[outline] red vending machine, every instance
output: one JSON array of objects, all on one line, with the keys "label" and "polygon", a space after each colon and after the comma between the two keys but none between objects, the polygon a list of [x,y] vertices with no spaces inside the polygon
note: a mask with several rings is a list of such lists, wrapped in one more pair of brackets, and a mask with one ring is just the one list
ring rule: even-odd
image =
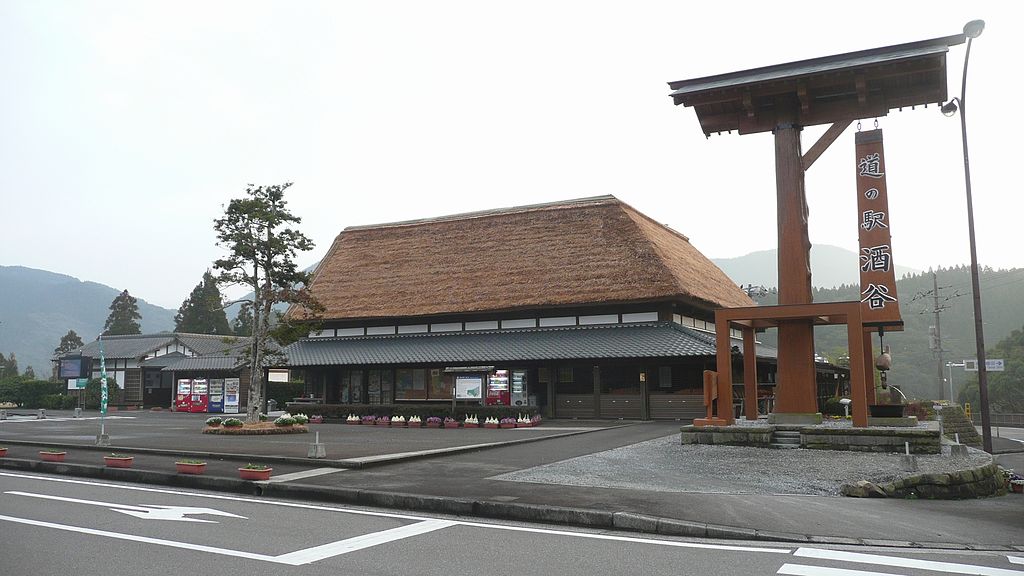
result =
[{"label": "red vending machine", "polygon": [[177,385],[177,390],[175,400],[175,410],[181,412],[190,412],[191,396],[191,380],[187,379],[179,379]]},{"label": "red vending machine", "polygon": [[190,399],[191,399],[189,411],[194,413],[201,412],[207,412],[207,407],[209,398],[208,389],[208,382],[204,379],[193,379]]},{"label": "red vending machine", "polygon": [[488,378],[487,392],[485,401],[486,405],[510,405],[509,375],[508,370],[496,370]]}]

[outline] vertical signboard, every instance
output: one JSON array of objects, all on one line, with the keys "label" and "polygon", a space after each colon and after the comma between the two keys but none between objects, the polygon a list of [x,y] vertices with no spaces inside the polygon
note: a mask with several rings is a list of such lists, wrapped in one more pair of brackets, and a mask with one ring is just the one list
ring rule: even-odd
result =
[{"label": "vertical signboard", "polygon": [[858,198],[861,299],[864,324],[870,326],[899,326],[903,324],[899,309],[892,252],[890,223],[888,206],[882,133],[880,129],[856,133],[855,145],[857,164],[857,190]]}]

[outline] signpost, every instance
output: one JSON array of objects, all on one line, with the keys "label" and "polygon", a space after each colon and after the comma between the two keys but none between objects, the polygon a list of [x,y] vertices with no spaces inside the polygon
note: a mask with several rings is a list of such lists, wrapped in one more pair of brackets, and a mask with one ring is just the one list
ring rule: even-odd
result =
[{"label": "signpost", "polygon": [[100,410],[100,433],[96,439],[96,445],[101,446],[108,446],[110,443],[109,436],[105,431],[105,423],[104,418],[107,412],[108,400],[108,395],[107,376],[105,366],[105,357],[103,349],[102,334],[98,339],[99,344],[100,362],[101,387]]},{"label": "signpost", "polygon": [[[998,372],[1005,371],[1005,364],[1004,359],[1000,359],[986,358],[985,363],[985,369],[989,372]],[[965,371],[978,372],[978,362],[976,358],[971,360],[964,360],[964,367]]]}]

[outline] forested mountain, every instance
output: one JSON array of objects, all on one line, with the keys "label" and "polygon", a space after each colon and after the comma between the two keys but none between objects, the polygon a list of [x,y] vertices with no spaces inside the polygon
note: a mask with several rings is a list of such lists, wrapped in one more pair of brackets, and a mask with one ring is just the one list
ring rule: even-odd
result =
[{"label": "forested mountain", "polygon": [[[812,272],[812,285],[819,287],[837,287],[842,285],[859,283],[859,257],[857,253],[835,246],[820,244],[815,244],[811,246],[810,256]],[[711,260],[738,284],[762,285],[768,287],[777,285],[777,269],[778,253],[776,249],[753,252],[736,258],[717,258]],[[920,272],[912,268],[896,265],[896,276]]]},{"label": "forested mountain", "polygon": [[[885,332],[885,343],[892,347],[893,367],[889,377],[890,382],[900,384],[907,395],[930,399],[949,398],[948,382],[939,396],[938,355],[929,348],[929,327],[935,325],[932,273],[905,274],[896,283],[905,330],[901,332]],[[959,362],[976,357],[976,350],[970,272],[969,266],[952,267],[935,270],[938,287],[938,302],[944,362]],[[980,277],[986,350],[992,351],[997,343],[1024,326],[1024,269],[995,270],[983,269]],[[815,346],[818,353],[835,360],[847,351],[845,326],[815,328]],[[813,293],[814,302],[859,300],[859,286],[846,285],[835,288],[814,288]],[[954,396],[971,378],[971,373],[965,373],[963,368],[953,367]],[[776,345],[775,331],[771,330],[758,337],[761,341]],[[758,300],[761,305],[775,304],[778,296],[770,293]],[[877,335],[873,339],[875,356],[879,353]],[[944,374],[948,379],[949,371],[944,367]]]},{"label": "forested mountain", "polygon": [[[50,357],[65,335],[72,329],[86,342],[93,340],[103,331],[111,303],[121,291],[102,284],[81,281],[71,276],[17,266],[0,266],[0,352],[7,356],[13,352],[16,356],[20,371],[31,365],[37,377],[48,378],[51,372]],[[145,333],[173,330],[175,312],[145,302],[140,298],[137,303],[141,317],[141,329]]]}]

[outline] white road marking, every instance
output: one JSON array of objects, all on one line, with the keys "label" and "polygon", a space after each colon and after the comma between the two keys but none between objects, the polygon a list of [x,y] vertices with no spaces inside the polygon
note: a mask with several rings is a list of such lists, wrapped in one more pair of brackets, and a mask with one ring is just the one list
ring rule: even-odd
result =
[{"label": "white road marking", "polygon": [[[175,495],[303,509],[422,521],[435,520],[432,518],[412,515],[343,508],[274,500],[270,500],[215,494],[209,494],[135,486],[130,486],[83,480],[0,472],[1,476],[48,481],[62,483]],[[766,548],[720,545],[618,536],[581,532],[576,532],[466,521],[454,521],[456,525],[487,528],[491,529],[568,536],[589,539],[617,541],[664,546],[751,552],[759,552],[789,554],[793,550],[786,548]]]},{"label": "white road marking", "polygon": [[223,548],[100,530],[0,515],[0,521],[5,521],[65,531],[184,549],[295,566],[306,564],[393,541],[426,533],[450,526],[454,522],[431,520],[390,530],[369,534],[276,556],[272,556]]},{"label": "white road marking", "polygon": [[[0,420],[0,424],[7,422],[12,423],[37,422],[57,422],[74,421],[99,420],[100,416],[75,418],[71,417],[55,417],[49,416],[44,419],[39,419],[34,416],[23,416],[9,417],[5,420]],[[125,419],[134,419],[138,417],[134,416],[105,416],[106,420]]]},{"label": "white road marking", "polygon": [[1015,564],[1024,564],[1024,557],[1019,557],[1011,556],[1007,556],[1009,562]]},{"label": "white road marking", "polygon": [[345,471],[345,469],[339,468],[317,468],[313,469],[275,476],[271,477],[268,482],[285,482],[313,477],[332,473]]},{"label": "white road marking", "polygon": [[789,564],[785,564],[778,570],[777,574],[793,576],[901,576],[896,574],[873,572],[816,566]]},{"label": "white road marking", "polygon": [[795,556],[858,563],[874,564],[892,567],[908,568],[969,575],[986,576],[1024,576],[1024,572],[991,567],[897,557],[811,548],[799,548],[794,554]]},{"label": "white road marking", "polygon": [[114,511],[144,519],[199,522],[206,523],[217,523],[216,521],[184,517],[191,514],[197,515],[202,514],[247,519],[246,517],[209,508],[155,505],[146,505],[136,506],[48,495],[16,491],[8,491],[4,494],[9,494],[44,499],[106,507]]},{"label": "white road marking", "polygon": [[456,524],[456,522],[441,520],[428,520],[422,522],[351,538],[285,554],[276,557],[275,561],[295,565],[308,564],[323,559],[426,533],[445,528]]}]

